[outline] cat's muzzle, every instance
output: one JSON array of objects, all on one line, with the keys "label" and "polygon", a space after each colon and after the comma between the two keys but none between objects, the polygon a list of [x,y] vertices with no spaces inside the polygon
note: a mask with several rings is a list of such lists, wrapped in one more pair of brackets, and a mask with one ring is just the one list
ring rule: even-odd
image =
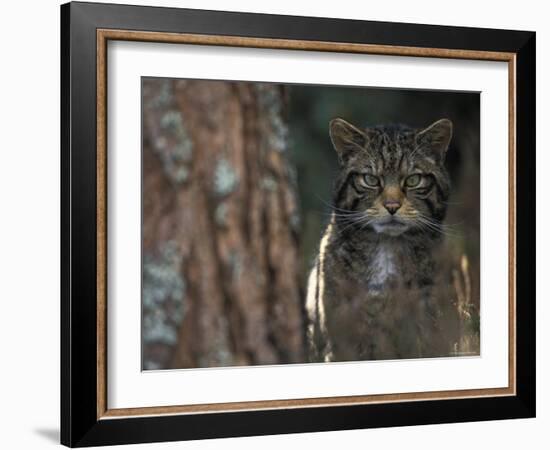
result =
[{"label": "cat's muzzle", "polygon": [[405,232],[409,227],[408,225],[397,217],[395,216],[389,215],[384,218],[372,224],[373,228],[377,233],[384,234],[391,236],[397,236]]}]

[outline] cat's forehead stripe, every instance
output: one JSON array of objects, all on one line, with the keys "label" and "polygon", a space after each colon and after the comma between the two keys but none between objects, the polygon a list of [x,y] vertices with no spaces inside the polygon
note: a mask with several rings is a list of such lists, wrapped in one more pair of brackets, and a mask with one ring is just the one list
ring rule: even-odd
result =
[{"label": "cat's forehead stripe", "polygon": [[432,165],[436,161],[427,160],[427,156],[416,146],[414,130],[410,129],[405,130],[389,127],[385,128],[370,128],[370,138],[366,150],[367,162],[366,167],[373,171],[378,173],[389,172],[399,172],[405,169],[412,170],[417,164],[418,160]]},{"label": "cat's forehead stripe", "polygon": [[405,152],[398,143],[399,141],[399,134],[392,136],[385,130],[381,135],[381,141],[377,150],[381,158],[381,165],[379,165],[379,171],[392,172],[398,171]]}]

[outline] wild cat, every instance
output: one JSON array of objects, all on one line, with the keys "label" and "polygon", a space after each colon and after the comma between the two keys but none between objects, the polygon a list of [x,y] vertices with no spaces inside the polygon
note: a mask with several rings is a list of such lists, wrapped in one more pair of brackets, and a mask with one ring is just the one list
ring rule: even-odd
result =
[{"label": "wild cat", "polygon": [[330,220],[320,242],[318,255],[309,277],[306,307],[308,318],[308,336],[312,361],[331,361],[408,358],[442,355],[445,351],[438,333],[437,309],[432,291],[436,269],[434,251],[441,242],[443,225],[450,188],[450,179],[444,165],[445,157],[452,135],[452,122],[444,118],[423,129],[415,129],[402,125],[382,126],[360,129],[338,117],[330,122],[330,137],[339,159],[339,173],[334,185]]}]

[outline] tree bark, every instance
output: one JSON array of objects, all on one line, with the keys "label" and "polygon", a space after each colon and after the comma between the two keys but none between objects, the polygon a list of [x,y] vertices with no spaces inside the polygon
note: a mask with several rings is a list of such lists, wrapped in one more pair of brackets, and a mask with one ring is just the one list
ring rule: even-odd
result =
[{"label": "tree bark", "polygon": [[298,215],[292,169],[287,160],[287,128],[285,120],[285,92],[282,86],[258,83],[155,79],[144,79],[143,84],[143,350],[144,368],[177,368],[305,362],[303,317],[299,282],[298,235]]}]

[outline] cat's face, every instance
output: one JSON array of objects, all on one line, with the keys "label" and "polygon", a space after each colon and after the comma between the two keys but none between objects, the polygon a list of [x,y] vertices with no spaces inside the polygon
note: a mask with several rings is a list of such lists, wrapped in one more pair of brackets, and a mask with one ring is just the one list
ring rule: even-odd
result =
[{"label": "cat's face", "polygon": [[452,123],[446,119],[439,120],[425,129],[417,130],[402,126],[377,127],[360,130],[342,119],[333,119],[330,124],[330,136],[339,157],[341,171],[336,185],[334,214],[340,226],[350,229],[371,230],[384,235],[397,236],[409,232],[433,234],[441,231],[441,223],[445,215],[449,189],[449,178],[444,166],[445,155],[452,135]]}]

